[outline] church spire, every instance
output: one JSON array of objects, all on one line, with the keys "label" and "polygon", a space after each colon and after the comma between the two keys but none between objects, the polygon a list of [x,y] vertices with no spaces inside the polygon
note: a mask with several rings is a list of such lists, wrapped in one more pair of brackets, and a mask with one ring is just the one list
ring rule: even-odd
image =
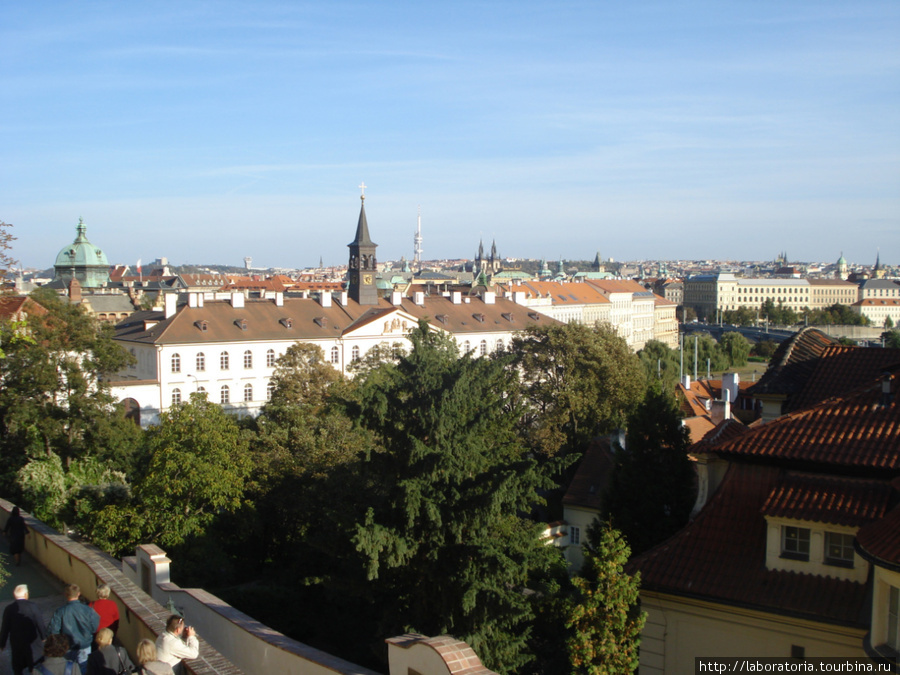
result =
[{"label": "church spire", "polygon": [[362,191],[361,197],[361,206],[355,240],[348,245],[350,252],[348,271],[348,296],[361,305],[378,305],[377,289],[375,280],[377,269],[375,251],[377,246],[370,238],[364,204],[365,196],[364,191],[366,187],[364,183],[359,186]]}]

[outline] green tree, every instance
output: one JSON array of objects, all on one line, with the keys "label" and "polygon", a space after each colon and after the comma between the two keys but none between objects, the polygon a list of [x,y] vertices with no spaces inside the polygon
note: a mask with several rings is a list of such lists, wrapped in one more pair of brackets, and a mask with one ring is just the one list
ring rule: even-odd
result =
[{"label": "green tree", "polygon": [[[76,460],[93,457],[115,469],[128,471],[133,450],[141,431],[124,417],[124,413],[109,394],[108,378],[129,363],[133,358],[111,339],[111,326],[99,324],[77,305],[72,305],[52,292],[40,289],[31,296],[47,313],[31,312],[25,325],[0,331],[0,346],[6,357],[0,360],[0,487],[9,496],[19,495],[17,473],[31,460],[58,456],[65,471]],[[28,504],[33,511],[39,505]]]},{"label": "green tree", "polygon": [[635,409],[628,422],[625,448],[616,449],[614,470],[606,501],[606,512],[613,525],[625,535],[635,554],[640,554],[675,533],[687,522],[694,500],[694,469],[687,453],[690,443],[687,429],[682,425],[679,407],[673,395],[655,386],[649,389],[643,402]]},{"label": "green tree", "polygon": [[0,221],[0,279],[5,279],[8,275],[11,269],[16,262],[9,253],[12,247],[12,242],[16,239],[11,233],[12,224]]},{"label": "green tree", "polygon": [[98,545],[111,552],[129,549],[139,542],[155,543],[167,547],[179,545],[190,537],[202,534],[217,515],[238,509],[242,504],[245,486],[251,465],[247,439],[234,419],[202,395],[193,394],[190,401],[161,413],[159,424],[146,430],[143,460],[134,483],[133,498],[128,504],[107,506],[97,514],[88,536]]},{"label": "green tree", "polygon": [[609,324],[599,324],[592,327],[571,323],[530,327],[512,339],[510,350],[522,374],[522,391],[527,404],[524,429],[529,445],[542,454],[552,456],[561,450],[576,451],[593,437],[606,433],[622,425],[630,409],[641,399],[645,386],[645,376],[639,359]]},{"label": "green tree", "polygon": [[884,347],[900,349],[900,330],[893,329],[895,330],[884,331],[881,335]]},{"label": "green tree", "polygon": [[578,576],[572,580],[576,593],[570,602],[566,625],[570,632],[566,644],[572,673],[591,675],[615,675],[634,672],[638,668],[640,636],[647,616],[638,609],[640,574],[628,575],[624,569],[630,555],[630,550],[623,536],[609,524],[596,522],[589,532],[589,545],[584,546],[584,564]]},{"label": "green tree", "polygon": [[770,359],[774,354],[778,346],[776,342],[770,339],[757,341],[752,347],[751,354],[761,358]]},{"label": "green tree", "polygon": [[422,324],[410,334],[412,350],[395,364],[384,364],[361,385],[359,414],[362,424],[374,432],[383,450],[373,451],[362,469],[373,480],[364,521],[357,525],[354,542],[365,559],[366,569],[383,612],[380,622],[384,635],[413,630],[431,635],[449,633],[467,641],[490,667],[504,673],[517,672],[529,658],[526,647],[533,617],[532,602],[524,591],[532,575],[553,565],[560,553],[540,542],[540,526],[522,517],[537,500],[537,491],[553,485],[519,443],[516,370],[502,360],[459,355],[454,341]]},{"label": "green tree", "polygon": [[890,329],[894,327],[894,323],[891,317],[886,315],[883,326],[886,329]]},{"label": "green tree", "polygon": [[679,380],[680,372],[680,359],[678,351],[670,348],[665,344],[656,340],[649,340],[638,354],[648,382],[659,381],[664,390],[673,390]]},{"label": "green tree", "polygon": [[739,367],[746,365],[751,346],[750,342],[740,333],[736,332],[726,332],[719,341],[719,346],[728,360],[730,368]]},{"label": "green tree", "polygon": [[704,376],[708,368],[712,372],[723,371],[729,367],[729,360],[713,337],[706,332],[694,332],[685,336],[683,341],[684,357],[684,373],[692,373],[696,362],[698,376]]}]

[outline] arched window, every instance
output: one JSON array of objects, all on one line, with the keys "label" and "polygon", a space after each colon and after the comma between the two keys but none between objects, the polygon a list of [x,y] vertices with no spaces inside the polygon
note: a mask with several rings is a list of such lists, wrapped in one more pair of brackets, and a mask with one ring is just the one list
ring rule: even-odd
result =
[{"label": "arched window", "polygon": [[205,355],[203,352],[199,352],[196,357],[196,369],[199,373],[205,371]]},{"label": "arched window", "polygon": [[352,360],[355,361],[359,360],[360,356],[360,350],[359,346],[354,346],[352,349],[351,354]]},{"label": "arched window", "polygon": [[243,355],[244,369],[248,369],[252,368],[253,363],[252,350],[246,350]]},{"label": "arched window", "polygon": [[228,385],[223,385],[220,390],[220,403],[224,405],[230,403],[230,391]]},{"label": "arched window", "polygon": [[171,373],[181,373],[181,361],[180,354],[174,353],[171,357]]},{"label": "arched window", "polygon": [[330,358],[332,364],[339,364],[339,349],[337,346],[331,347]]},{"label": "arched window", "polygon": [[463,344],[463,353],[467,353],[471,351],[471,345],[470,343],[467,339]]},{"label": "arched window", "polygon": [[179,388],[172,389],[172,405],[175,406],[181,404],[182,398],[181,392]]},{"label": "arched window", "polygon": [[487,341],[483,339],[480,343],[480,355],[486,355],[488,350],[487,349]]},{"label": "arched window", "polygon": [[266,363],[267,367],[274,367],[276,358],[274,349],[268,349],[266,356]]},{"label": "arched window", "polygon": [[229,370],[229,356],[228,352],[223,351],[220,355],[220,370]]},{"label": "arched window", "polygon": [[270,382],[267,386],[267,391],[266,396],[267,400],[271,400],[272,397],[275,389],[275,385],[271,383]]},{"label": "arched window", "polygon": [[496,343],[495,349],[498,353],[499,352],[503,351],[504,347],[504,344],[502,339],[498,339]]},{"label": "arched window", "polygon": [[248,383],[244,385],[244,402],[249,402],[253,400],[253,388],[252,384]]},{"label": "arched window", "polygon": [[199,386],[197,390],[198,393],[205,396],[206,392],[206,391],[205,387],[201,386]]}]

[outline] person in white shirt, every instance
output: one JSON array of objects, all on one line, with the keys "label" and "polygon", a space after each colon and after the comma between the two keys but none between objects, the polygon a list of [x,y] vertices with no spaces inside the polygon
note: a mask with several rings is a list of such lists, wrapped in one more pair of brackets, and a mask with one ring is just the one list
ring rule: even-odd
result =
[{"label": "person in white shirt", "polygon": [[184,671],[181,665],[182,659],[196,659],[199,654],[199,642],[193,627],[185,625],[183,617],[176,615],[171,615],[166,623],[166,631],[156,639],[157,660],[170,664],[177,675]]}]

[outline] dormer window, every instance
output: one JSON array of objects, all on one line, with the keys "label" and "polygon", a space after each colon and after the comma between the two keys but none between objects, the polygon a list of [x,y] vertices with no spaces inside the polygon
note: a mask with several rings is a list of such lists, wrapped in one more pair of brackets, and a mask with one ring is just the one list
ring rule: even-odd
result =
[{"label": "dormer window", "polygon": [[285,328],[290,329],[292,328],[293,324],[293,320],[290,318],[281,318],[280,322]]},{"label": "dormer window", "polygon": [[199,330],[203,332],[207,332],[208,330],[208,321],[206,320],[198,320],[195,324],[195,325]]},{"label": "dormer window", "polygon": [[850,534],[827,531],[825,533],[825,542],[824,561],[826,565],[852,568],[854,565],[854,537]]},{"label": "dormer window", "polygon": [[539,321],[541,315],[535,312],[529,312],[528,316],[533,320],[535,321]]},{"label": "dormer window", "polygon": [[781,533],[781,557],[796,560],[805,561],[809,561],[810,545],[810,530],[807,528],[783,525]]},{"label": "dormer window", "polygon": [[248,323],[246,319],[240,319],[235,321],[235,325],[236,325],[243,331],[247,330]]},{"label": "dormer window", "polygon": [[326,322],[326,317],[316,317],[313,319],[314,323],[320,327],[324,327]]},{"label": "dormer window", "polygon": [[514,322],[514,315],[511,313],[502,313],[502,317],[506,320],[510,322]]},{"label": "dormer window", "polygon": [[449,317],[445,314],[440,314],[435,317],[439,322],[446,325],[448,323]]},{"label": "dormer window", "polygon": [[477,313],[473,314],[473,316],[476,320],[477,321],[481,323],[484,323],[485,319],[485,315],[481,313]]}]

